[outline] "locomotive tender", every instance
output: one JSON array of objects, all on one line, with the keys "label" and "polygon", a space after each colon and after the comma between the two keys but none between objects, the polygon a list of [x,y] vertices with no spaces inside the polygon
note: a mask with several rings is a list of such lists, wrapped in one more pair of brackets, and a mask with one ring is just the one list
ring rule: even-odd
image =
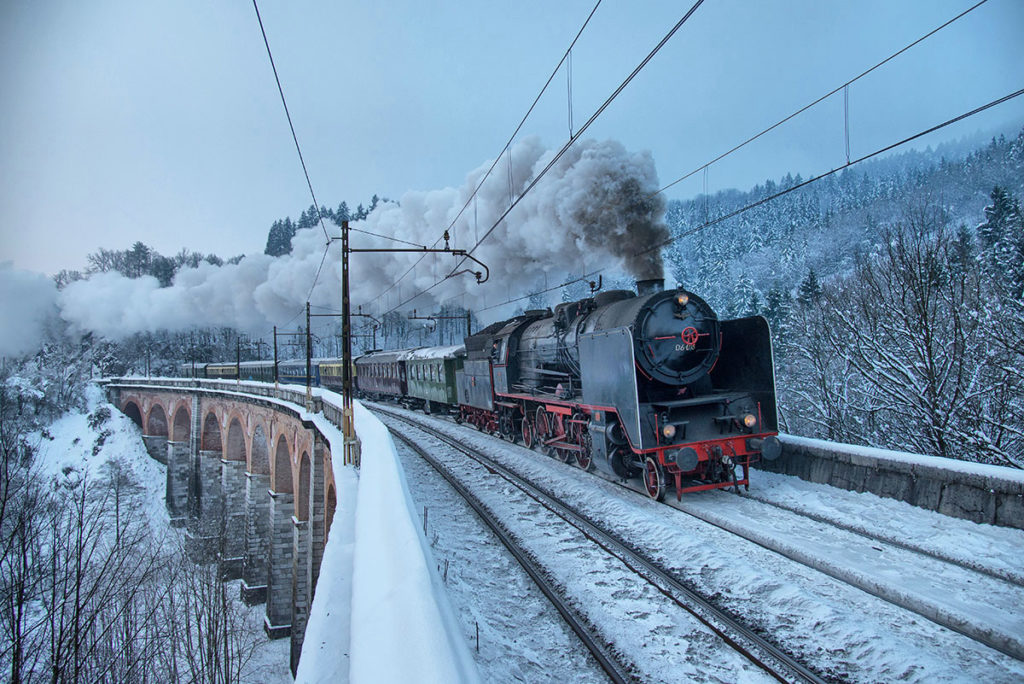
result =
[{"label": "locomotive tender", "polygon": [[[478,428],[544,451],[558,459],[624,479],[640,476],[648,496],[661,501],[669,485],[681,493],[749,484],[749,466],[755,458],[774,459],[779,455],[772,348],[767,322],[761,316],[721,321],[703,299],[682,289],[663,291],[661,280],[639,281],[637,294],[622,290],[602,292],[593,297],[523,314],[491,325],[465,340],[465,345],[370,352],[354,359],[355,388],[366,397],[392,399],[427,412],[446,412]],[[341,360],[313,360],[311,382],[340,390]],[[279,363],[280,381],[305,383],[305,361]],[[241,363],[244,377],[262,380],[273,377],[272,362]],[[209,377],[238,376],[235,364],[207,364]]]}]

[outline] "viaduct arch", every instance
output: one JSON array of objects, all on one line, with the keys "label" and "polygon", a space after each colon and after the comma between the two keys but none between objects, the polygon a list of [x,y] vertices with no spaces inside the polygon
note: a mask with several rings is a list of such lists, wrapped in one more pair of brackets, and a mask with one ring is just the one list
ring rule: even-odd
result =
[{"label": "viaduct arch", "polygon": [[313,423],[303,420],[298,408],[259,397],[197,387],[190,381],[167,380],[156,386],[134,381],[116,381],[107,385],[108,398],[140,427],[149,455],[167,465],[166,504],[173,526],[185,528],[188,552],[195,557],[220,563],[226,576],[242,579],[242,598],[249,604],[266,603],[265,629],[271,638],[291,637],[292,667],[296,667],[331,520],[338,505],[329,442]]}]

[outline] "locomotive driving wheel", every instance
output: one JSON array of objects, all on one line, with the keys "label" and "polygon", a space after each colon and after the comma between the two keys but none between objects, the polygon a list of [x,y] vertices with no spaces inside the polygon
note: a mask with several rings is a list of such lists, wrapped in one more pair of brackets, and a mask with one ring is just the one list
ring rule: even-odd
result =
[{"label": "locomotive driving wheel", "polygon": [[645,489],[649,496],[653,499],[660,502],[664,500],[665,494],[665,476],[663,468],[654,456],[647,456],[645,460],[643,476]]},{"label": "locomotive driving wheel", "polygon": [[507,408],[502,408],[498,418],[499,435],[504,439],[514,443],[516,439],[516,427],[512,411]]},{"label": "locomotive driving wheel", "polygon": [[576,465],[585,471],[590,471],[593,464],[591,450],[591,440],[589,432],[584,426],[585,416],[581,413],[575,413],[570,422],[570,441],[579,445],[580,449],[575,454],[575,459]]},{"label": "locomotive driving wheel", "polygon": [[535,420],[534,422],[536,446],[543,447],[545,440],[550,436],[550,425],[546,411],[543,407],[538,407],[535,413]]},{"label": "locomotive driving wheel", "polygon": [[521,429],[524,446],[528,449],[532,449],[535,441],[535,432],[531,423],[528,417],[524,417],[521,422]]},{"label": "locomotive driving wheel", "polygon": [[590,445],[589,434],[580,443],[581,449],[576,452],[576,465],[585,471],[590,471],[593,467],[593,463]]}]

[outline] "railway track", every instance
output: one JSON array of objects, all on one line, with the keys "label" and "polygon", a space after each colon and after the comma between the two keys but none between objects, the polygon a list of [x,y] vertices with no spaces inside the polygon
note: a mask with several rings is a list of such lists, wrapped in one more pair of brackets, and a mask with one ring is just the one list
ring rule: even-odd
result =
[{"label": "railway track", "polygon": [[877,533],[860,526],[850,524],[832,517],[818,514],[764,498],[755,494],[745,493],[744,498],[802,517],[815,522],[832,526],[874,542],[895,547],[935,560],[1011,584],[1024,589],[1024,573],[1016,572],[1011,569],[990,567],[980,563],[957,557],[937,549],[928,549],[921,545],[889,535]]},{"label": "railway track", "polygon": [[[781,516],[765,516],[749,509],[729,514],[702,502],[672,501],[670,505],[706,523],[875,596],[1018,660],[1024,661],[1024,639],[1020,634],[1021,621],[1014,613],[1024,601],[1024,589],[1015,573],[983,568],[980,564],[960,562],[947,554],[932,553],[916,545],[871,534],[823,516],[815,516],[767,501],[743,496],[742,502],[786,512],[788,525],[784,538],[777,532],[764,532],[750,521],[778,520]],[[812,523],[828,528],[822,536],[837,537],[844,534],[845,543],[832,542],[835,558],[829,558],[823,544],[816,542]],[[854,549],[861,558],[873,556],[870,571],[846,564],[847,557]],[[916,576],[914,583],[886,580],[909,570]],[[950,570],[963,570],[959,579],[951,579]],[[1000,603],[998,596],[1013,597]],[[980,615],[978,605],[988,605]],[[811,522],[803,525],[793,518]]]},{"label": "railway track", "polygon": [[626,683],[634,680],[627,665],[619,661],[618,657],[608,648],[593,629],[562,596],[537,562],[519,544],[495,515],[440,462],[409,436],[392,429],[392,434],[432,466],[460,495],[521,566],[594,658],[599,666],[613,682]]},{"label": "railway track", "polygon": [[[426,434],[477,463],[524,493],[613,557],[714,634],[732,649],[769,675],[779,681],[824,682],[822,677],[683,582],[632,545],[584,516],[476,449],[471,448],[434,428],[382,407],[373,407],[378,412]],[[549,586],[545,574],[522,549],[514,550],[516,543],[486,509],[476,496],[454,478],[444,465],[425,452],[415,440],[403,436],[391,424],[393,432],[435,467],[470,504],[515,556],[602,666],[613,681],[631,681],[630,671],[593,631],[586,620],[580,619],[558,590]]]},{"label": "railway track", "polygon": [[[826,516],[817,515],[768,500],[745,492],[737,501],[750,502],[847,534],[847,548],[858,546],[864,555],[879,554],[874,572],[859,571],[822,558],[822,549],[813,544],[802,546],[783,542],[778,535],[760,533],[751,525],[751,521],[771,519],[779,514],[762,515],[757,511],[749,511],[739,516],[724,516],[713,506],[704,505],[708,500],[667,497],[664,503],[701,521],[877,597],[902,609],[907,610],[1020,661],[1024,661],[1024,639],[1021,635],[1022,622],[1013,614],[1017,606],[1024,605],[1024,575],[1009,568],[995,568],[925,548],[918,544],[873,532]],[[912,569],[921,576],[913,588],[878,579],[901,568]],[[647,497],[642,487],[634,481],[623,482],[594,470],[591,474]],[[885,558],[898,557],[901,553],[917,557],[918,562],[884,563]],[[946,576],[950,569],[958,569],[967,573],[961,582],[952,581]],[[1001,602],[994,598],[998,594],[1006,594],[1012,599]],[[985,616],[978,616],[977,606],[986,604]],[[802,526],[795,523],[788,534],[794,534]],[[725,492],[719,492],[720,497],[730,496]]]}]

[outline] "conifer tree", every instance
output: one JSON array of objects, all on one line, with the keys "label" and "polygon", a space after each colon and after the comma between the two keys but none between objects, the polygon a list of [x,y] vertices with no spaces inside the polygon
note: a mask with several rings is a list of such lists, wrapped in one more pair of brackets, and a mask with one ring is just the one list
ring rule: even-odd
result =
[{"label": "conifer tree", "polygon": [[809,306],[818,300],[821,296],[822,290],[816,274],[813,268],[808,270],[808,274],[801,282],[798,289],[798,301],[805,306]]}]

